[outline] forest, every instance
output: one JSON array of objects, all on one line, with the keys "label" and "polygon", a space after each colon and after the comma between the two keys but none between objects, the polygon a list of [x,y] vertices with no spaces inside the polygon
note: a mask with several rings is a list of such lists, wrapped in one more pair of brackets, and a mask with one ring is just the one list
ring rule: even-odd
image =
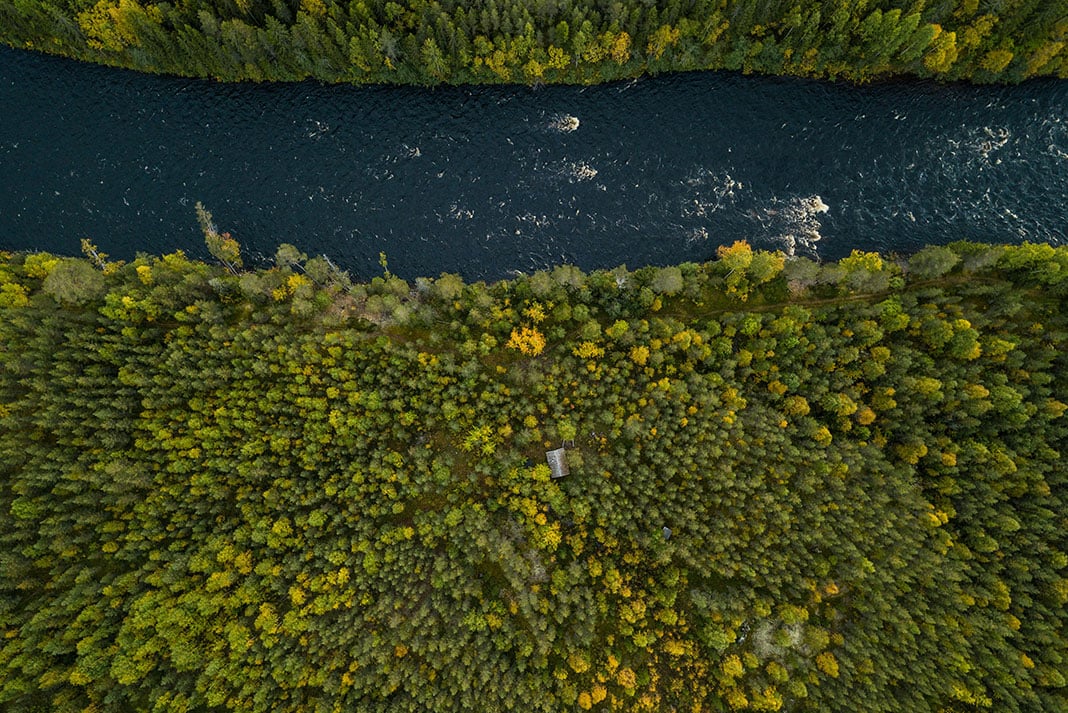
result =
[{"label": "forest", "polygon": [[226,80],[291,81],[313,78],[324,82],[434,84],[451,83],[594,83],[670,71],[721,69],[863,82],[900,75],[981,82],[1017,82],[1037,76],[1068,77],[1068,5],[1062,0],[600,0],[105,0],[0,0],[0,40],[8,45],[143,71]]},{"label": "forest", "polygon": [[[211,262],[177,253],[116,262],[86,241],[84,257],[0,252],[0,709],[14,711],[766,711],[906,713],[1046,712],[1068,711],[1068,473],[1060,454],[1068,447],[1068,247],[958,243],[899,257],[860,252],[828,265],[734,243],[708,263],[589,272],[568,265],[491,284],[466,284],[457,274],[407,281],[388,271],[359,283],[328,260],[283,244],[272,263],[246,268],[239,243],[201,211]],[[552,478],[545,453],[564,444],[570,475]]]}]

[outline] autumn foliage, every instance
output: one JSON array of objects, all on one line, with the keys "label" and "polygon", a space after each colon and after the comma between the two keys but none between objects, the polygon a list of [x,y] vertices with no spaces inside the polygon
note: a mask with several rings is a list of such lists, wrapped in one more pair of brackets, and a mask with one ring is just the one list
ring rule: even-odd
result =
[{"label": "autumn foliage", "polygon": [[[0,710],[25,711],[747,711],[904,713],[1067,710],[1068,531],[1065,527],[1068,437],[1068,248],[1036,245],[935,247],[903,261],[864,253],[825,266],[736,244],[711,263],[585,273],[567,266],[493,285],[464,285],[456,275],[411,286],[395,274],[356,284],[328,261],[283,245],[272,268],[243,270],[238,247],[220,241],[213,265],[178,254],[119,263],[91,246],[88,259],[0,252]],[[544,453],[566,441],[570,474],[553,480]]]}]

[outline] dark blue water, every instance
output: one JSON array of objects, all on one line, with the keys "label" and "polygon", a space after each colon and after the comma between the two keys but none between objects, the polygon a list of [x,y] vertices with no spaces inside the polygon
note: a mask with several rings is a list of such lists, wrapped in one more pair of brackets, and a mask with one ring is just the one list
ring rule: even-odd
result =
[{"label": "dark blue water", "polygon": [[688,74],[596,87],[413,89],[316,85],[233,85],[141,75],[2,48],[0,60],[0,247],[76,253],[85,236],[116,257],[176,250],[204,255],[193,206],[201,200],[252,255],[270,255],[281,241],[293,243],[309,254],[323,253],[360,276],[379,273],[378,253],[387,252],[391,270],[407,277],[457,271],[469,278],[495,278],[565,262],[588,268],[705,260],[723,243],[746,238],[755,245],[834,259],[856,248],[903,252],[956,240],[1065,242],[1068,228],[1068,82],[1045,81],[1005,88],[907,82],[865,87],[715,73]]}]

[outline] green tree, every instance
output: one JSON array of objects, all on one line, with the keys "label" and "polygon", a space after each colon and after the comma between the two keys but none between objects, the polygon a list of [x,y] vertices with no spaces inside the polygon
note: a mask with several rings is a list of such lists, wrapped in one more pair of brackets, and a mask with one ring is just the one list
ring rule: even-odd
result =
[{"label": "green tree", "polygon": [[58,301],[78,305],[85,304],[101,297],[106,289],[103,274],[83,260],[73,259],[62,259],[48,274],[42,285],[43,291]]},{"label": "green tree", "polygon": [[210,255],[223,264],[230,273],[236,275],[242,264],[239,244],[227,233],[219,233],[210,212],[198,201],[195,206],[198,222],[205,237],[206,244]]}]

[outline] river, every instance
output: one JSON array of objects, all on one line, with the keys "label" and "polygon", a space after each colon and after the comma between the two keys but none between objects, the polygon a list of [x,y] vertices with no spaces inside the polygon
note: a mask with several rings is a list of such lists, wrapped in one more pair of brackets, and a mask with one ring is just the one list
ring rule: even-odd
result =
[{"label": "river", "polygon": [[731,73],[682,74],[594,87],[462,87],[434,88],[227,84],[133,73],[0,47],[0,247],[77,254],[84,236],[118,259],[179,249],[204,257],[193,206],[201,200],[253,258],[270,256],[279,243],[290,242],[309,254],[325,254],[361,278],[380,273],[378,253],[387,253],[391,271],[406,277],[456,271],[469,279],[494,279],[566,262],[589,268],[708,260],[718,245],[738,240],[822,259],[836,259],[855,249],[907,253],[927,244],[957,240],[1066,242],[1068,227],[1068,81],[1037,81],[1014,87],[985,87],[906,81],[860,87],[788,78],[747,77]]}]

